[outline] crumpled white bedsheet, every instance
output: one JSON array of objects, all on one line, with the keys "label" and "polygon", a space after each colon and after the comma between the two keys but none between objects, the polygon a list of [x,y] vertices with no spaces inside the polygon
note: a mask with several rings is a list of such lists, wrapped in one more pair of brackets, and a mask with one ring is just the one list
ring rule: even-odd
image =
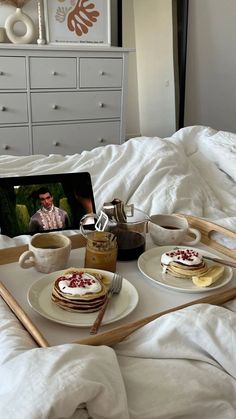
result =
[{"label": "crumpled white bedsheet", "polygon": [[196,305],[164,316],[152,322],[135,332],[124,341],[116,345],[114,349],[103,346],[97,347],[69,344],[48,348],[37,348],[13,316],[10,316],[2,300],[0,304],[1,313],[0,328],[0,405],[1,419],[17,418],[22,419],[57,419],[61,418],[80,419],[170,419],[174,418],[209,419],[236,419],[236,323],[235,302],[228,304],[229,309],[207,305]]},{"label": "crumpled white bedsheet", "polygon": [[130,414],[131,418],[149,419],[153,418],[164,419],[176,418],[207,419],[234,419],[236,415],[236,356],[234,348],[236,343],[236,314],[223,307],[217,307],[205,304],[193,306],[170,314],[156,320],[131,335],[127,341],[122,342],[115,347],[126,388]]},{"label": "crumpled white bedsheet", "polygon": [[[0,156],[0,176],[20,176],[34,174],[42,174],[85,171],[90,172],[94,189],[96,208],[100,210],[104,202],[109,202],[115,197],[122,199],[127,203],[132,203],[138,208],[146,212],[150,215],[160,213],[174,213],[179,212],[198,216],[209,219],[236,232],[236,134],[214,130],[208,127],[194,126],[184,128],[178,131],[171,137],[162,139],[158,137],[140,137],[132,139],[121,145],[109,145],[77,154],[65,156],[57,155],[44,156],[40,155],[18,157],[14,156]],[[17,238],[13,240],[6,237],[0,236],[0,246],[5,247],[29,241],[27,236]]]},{"label": "crumpled white bedsheet", "polygon": [[97,419],[129,419],[126,393],[119,365],[114,350],[106,346],[96,347],[73,344],[61,345],[49,348],[38,348],[27,332],[23,329],[19,322],[9,310],[4,301],[0,299],[0,415],[1,419],[54,419],[71,418],[84,419],[90,417]]}]

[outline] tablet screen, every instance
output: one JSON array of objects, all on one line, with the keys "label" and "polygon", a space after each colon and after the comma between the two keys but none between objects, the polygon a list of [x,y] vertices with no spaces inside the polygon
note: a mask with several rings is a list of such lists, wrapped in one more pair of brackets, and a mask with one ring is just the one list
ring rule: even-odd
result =
[{"label": "tablet screen", "polygon": [[4,178],[0,178],[0,233],[12,237],[24,234],[33,234],[43,232],[79,229],[81,217],[86,214],[96,212],[93,191],[90,174],[86,172],[74,173],[45,175]]}]

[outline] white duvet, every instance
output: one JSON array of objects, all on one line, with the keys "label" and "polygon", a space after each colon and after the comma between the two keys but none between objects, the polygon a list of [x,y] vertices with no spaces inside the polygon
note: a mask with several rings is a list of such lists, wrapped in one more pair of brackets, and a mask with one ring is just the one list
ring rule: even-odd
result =
[{"label": "white duvet", "polygon": [[[133,334],[113,349],[105,347],[92,347],[69,344],[47,349],[37,348],[10,312],[4,302],[0,299],[0,419],[53,419],[60,418],[127,419],[169,419],[174,418],[205,419],[236,419],[236,304],[233,300],[226,308],[203,305],[194,306],[165,316],[156,320]],[[236,136],[230,133],[215,131],[210,128],[197,126],[182,129],[169,138],[134,138],[120,146],[110,145],[72,156],[43,155],[22,157],[0,156],[0,176],[86,171],[91,173],[97,209],[104,203],[118,197],[150,214],[180,212],[205,217],[236,231]],[[1,246],[4,247],[27,241],[27,237],[12,239],[1,236]]]}]

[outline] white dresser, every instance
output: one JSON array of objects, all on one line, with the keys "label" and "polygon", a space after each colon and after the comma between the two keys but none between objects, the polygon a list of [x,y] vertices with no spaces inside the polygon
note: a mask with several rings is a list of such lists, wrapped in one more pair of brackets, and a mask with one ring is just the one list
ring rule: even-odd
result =
[{"label": "white dresser", "polygon": [[72,154],[91,149],[98,146],[112,143],[119,144],[125,141],[125,115],[127,88],[127,77],[128,49],[116,47],[104,47],[50,46],[1,44],[0,49],[0,154],[24,155],[33,154]]}]

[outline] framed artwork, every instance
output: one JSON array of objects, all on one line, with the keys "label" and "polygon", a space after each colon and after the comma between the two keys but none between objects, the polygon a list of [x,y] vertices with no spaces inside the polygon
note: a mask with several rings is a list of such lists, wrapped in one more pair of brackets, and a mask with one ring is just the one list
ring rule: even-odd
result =
[{"label": "framed artwork", "polygon": [[72,44],[99,45],[97,46],[105,45],[109,46],[111,42],[111,27],[110,4],[110,0],[44,0],[44,10],[45,20],[46,38],[48,44],[63,44],[68,43]]}]

